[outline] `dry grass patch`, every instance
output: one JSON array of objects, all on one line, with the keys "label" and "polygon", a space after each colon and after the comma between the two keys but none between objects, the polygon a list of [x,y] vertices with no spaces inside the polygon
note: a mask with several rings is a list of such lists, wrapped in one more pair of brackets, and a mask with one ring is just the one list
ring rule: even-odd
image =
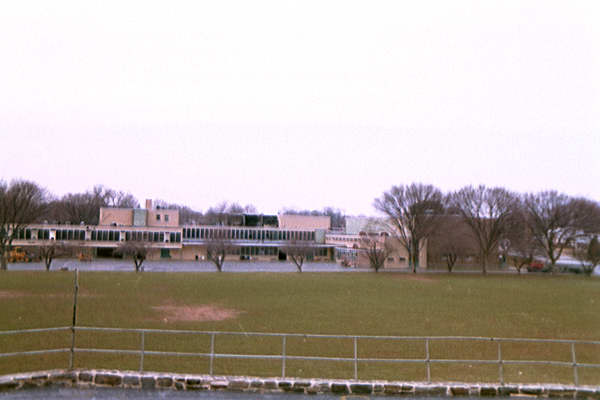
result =
[{"label": "dry grass patch", "polygon": [[164,304],[164,305],[151,307],[156,311],[161,312],[161,319],[166,322],[171,321],[196,322],[220,321],[237,318],[237,316],[243,312],[238,310],[225,308],[221,306],[213,304],[191,306],[187,305],[181,305]]},{"label": "dry grass patch", "polygon": [[23,291],[5,290],[0,290],[0,299],[20,298],[23,297],[32,295],[28,293]]}]

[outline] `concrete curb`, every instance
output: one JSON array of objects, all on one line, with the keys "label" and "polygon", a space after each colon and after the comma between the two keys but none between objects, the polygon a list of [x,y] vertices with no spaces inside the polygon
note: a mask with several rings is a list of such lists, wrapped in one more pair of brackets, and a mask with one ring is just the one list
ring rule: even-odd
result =
[{"label": "concrete curb", "polygon": [[107,387],[144,390],[178,390],[231,391],[255,393],[279,393],[286,392],[306,394],[332,394],[345,395],[350,394],[390,396],[430,397],[475,397],[516,396],[546,398],[594,399],[600,400],[600,386],[578,386],[543,384],[511,384],[463,383],[438,383],[379,381],[366,381],[325,379],[274,378],[239,376],[216,376],[160,373],[108,370],[51,370],[0,376],[0,391],[22,390],[39,387],[52,386],[85,388],[90,387]]}]

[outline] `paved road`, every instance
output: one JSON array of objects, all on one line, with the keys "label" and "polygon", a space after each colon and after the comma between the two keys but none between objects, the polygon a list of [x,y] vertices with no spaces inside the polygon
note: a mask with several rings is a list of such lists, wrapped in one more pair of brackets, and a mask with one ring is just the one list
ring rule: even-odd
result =
[{"label": "paved road", "polygon": [[[57,270],[64,268],[71,270],[78,269],[88,271],[134,271],[134,266],[131,260],[99,259],[89,262],[81,262],[76,259],[59,259],[52,261],[51,270]],[[185,261],[146,261],[143,265],[145,271],[180,272],[216,272],[216,267],[211,262]],[[244,261],[226,261],[222,271],[229,272],[297,272],[296,266],[290,262],[266,262]],[[304,264],[303,271],[310,272],[329,272],[354,271],[362,269],[349,269],[335,263],[314,262]],[[45,265],[39,261],[30,263],[14,263],[8,264],[8,270],[45,270]]]},{"label": "paved road", "polygon": [[[58,259],[53,261],[51,269],[58,270],[62,268],[70,270],[78,269],[84,271],[134,271],[133,261],[106,258],[108,259],[99,259],[89,262],[82,262],[76,259]],[[151,272],[216,272],[216,267],[211,262],[187,261],[145,261],[143,270]],[[223,267],[224,272],[295,272],[298,270],[293,263],[289,262],[226,261]],[[315,262],[304,264],[303,271],[310,272],[373,272],[368,268],[345,268],[335,263]],[[8,263],[8,270],[45,270],[45,265],[39,261],[30,263]],[[487,272],[490,274],[516,274],[516,270],[505,268],[497,270],[493,269]],[[418,272],[420,274],[446,274],[446,270],[425,269]],[[473,270],[456,270],[451,274],[480,274],[481,270],[475,269]],[[406,268],[382,269],[386,272],[413,273]],[[596,268],[595,274],[600,276],[600,266]],[[528,274],[525,269],[522,274]]]}]

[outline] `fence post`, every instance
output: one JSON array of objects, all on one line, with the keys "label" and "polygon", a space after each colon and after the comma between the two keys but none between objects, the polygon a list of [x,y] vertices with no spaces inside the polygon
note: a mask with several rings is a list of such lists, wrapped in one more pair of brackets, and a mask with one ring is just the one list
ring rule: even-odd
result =
[{"label": "fence post", "polygon": [[282,337],[282,378],[285,378],[286,360],[286,337],[284,334]]},{"label": "fence post", "polygon": [[426,338],[425,341],[426,358],[427,376],[427,382],[430,383],[431,381],[430,359],[429,340],[429,338]]},{"label": "fence post", "polygon": [[210,349],[210,354],[209,371],[209,375],[213,376],[213,371],[214,353],[215,335],[214,331],[212,334],[211,332]]},{"label": "fence post", "polygon": [[75,271],[74,293],[73,302],[73,306],[72,325],[71,327],[72,339],[70,351],[69,369],[74,369],[74,362],[75,340],[75,331],[77,312],[77,298],[79,285],[78,284],[78,280],[79,272],[77,268]]},{"label": "fence post", "polygon": [[575,344],[573,341],[571,344],[572,361],[573,365],[574,381],[575,386],[578,386],[578,376],[577,365],[575,349]]},{"label": "fence post", "polygon": [[140,363],[139,371],[142,372],[143,372],[144,364],[144,360],[145,340],[145,332],[142,330],[140,333],[141,346]]},{"label": "fence post", "polygon": [[354,340],[354,379],[357,380],[358,380],[358,361],[357,342],[357,338],[355,335]]},{"label": "fence post", "polygon": [[498,342],[498,353],[499,373],[499,381],[501,385],[504,385],[503,368],[502,352],[501,347],[501,342]]}]

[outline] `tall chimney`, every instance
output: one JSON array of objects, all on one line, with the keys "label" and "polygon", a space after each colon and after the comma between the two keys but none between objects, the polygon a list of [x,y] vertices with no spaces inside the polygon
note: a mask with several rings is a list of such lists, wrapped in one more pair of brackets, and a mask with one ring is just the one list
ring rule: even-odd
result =
[{"label": "tall chimney", "polygon": [[151,210],[152,208],[152,200],[150,199],[146,199],[145,204],[146,202],[146,208],[147,210]]}]

